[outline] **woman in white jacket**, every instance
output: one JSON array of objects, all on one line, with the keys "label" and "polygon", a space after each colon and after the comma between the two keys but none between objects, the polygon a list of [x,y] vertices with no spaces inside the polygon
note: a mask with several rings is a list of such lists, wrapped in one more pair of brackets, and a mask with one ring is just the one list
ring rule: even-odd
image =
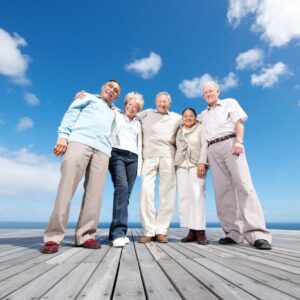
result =
[{"label": "woman in white jacket", "polygon": [[144,102],[142,94],[131,92],[125,96],[124,105],[124,112],[121,112],[115,109],[116,115],[116,123],[111,135],[112,147],[111,157],[109,163],[109,169],[114,186],[113,214],[109,232],[109,240],[113,240],[113,247],[124,247],[129,241],[126,235],[128,227],[128,207],[130,195],[137,175],[140,175],[142,164],[142,131],[140,122],[136,114],[142,109]]},{"label": "woman in white jacket", "polygon": [[203,130],[203,126],[197,119],[195,110],[191,108],[186,108],[182,114],[183,124],[178,130],[176,138],[176,149],[175,160],[177,183],[179,206],[179,210],[180,226],[189,228],[189,232],[187,236],[180,241],[185,242],[191,242],[196,241],[200,244],[205,245],[208,243],[205,233],[206,226],[205,211],[205,178],[207,166],[207,143],[204,137]]}]

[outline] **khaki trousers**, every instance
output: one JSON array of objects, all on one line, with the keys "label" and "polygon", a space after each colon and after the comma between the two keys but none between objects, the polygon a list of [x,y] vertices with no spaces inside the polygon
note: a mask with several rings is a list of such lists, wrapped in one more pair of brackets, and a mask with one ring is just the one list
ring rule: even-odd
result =
[{"label": "khaki trousers", "polygon": [[208,149],[208,159],[213,181],[216,202],[217,212],[220,222],[222,228],[228,237],[232,238],[236,243],[241,243],[245,238],[252,246],[257,239],[264,239],[271,242],[271,235],[266,229],[263,212],[258,198],[253,185],[245,154],[244,152],[238,156],[232,155],[231,150],[235,139],[229,139],[224,141],[213,144]]},{"label": "khaki trousers", "polygon": [[[172,158],[164,157],[157,157],[153,158],[145,158],[143,162],[142,173],[141,195],[140,208],[141,222],[144,229],[144,236],[154,236],[157,234],[161,234],[166,235],[173,215],[176,193],[176,178],[175,174],[174,161]],[[159,204],[157,212],[155,210],[154,197],[155,181],[159,171]]]},{"label": "khaki trousers", "polygon": [[206,230],[205,205],[205,179],[197,177],[197,167],[193,167],[188,169],[182,168],[178,168],[176,172],[177,180],[178,200],[179,208],[179,212],[180,226],[185,227],[196,230]]},{"label": "khaki trousers", "polygon": [[84,188],[84,192],[80,214],[75,232],[75,243],[79,245],[83,244],[87,239],[93,238],[96,231],[102,201],[102,197],[106,175],[108,167],[109,157],[102,152],[86,145],[75,142],[70,142],[61,164],[61,175],[54,208],[47,227],[44,234],[44,242],[53,241],[59,243],[63,240],[65,229],[68,219],[71,201],[76,189],[84,174],[85,174]]}]

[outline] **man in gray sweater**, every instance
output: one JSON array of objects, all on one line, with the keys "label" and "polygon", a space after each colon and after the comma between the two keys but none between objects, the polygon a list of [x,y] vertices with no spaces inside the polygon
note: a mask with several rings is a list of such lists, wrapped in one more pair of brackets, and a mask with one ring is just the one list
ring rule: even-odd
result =
[{"label": "man in gray sweater", "polygon": [[[140,209],[141,220],[144,231],[144,235],[140,238],[139,242],[143,243],[147,243],[153,240],[163,243],[168,242],[167,233],[173,214],[176,195],[176,180],[174,163],[176,134],[181,121],[181,117],[178,113],[168,112],[171,105],[171,96],[166,92],[161,92],[156,95],[156,110],[148,109],[138,114],[142,124],[143,136],[143,157],[142,180],[141,190]],[[155,180],[159,172],[159,205],[157,213],[155,210],[154,200]]]}]

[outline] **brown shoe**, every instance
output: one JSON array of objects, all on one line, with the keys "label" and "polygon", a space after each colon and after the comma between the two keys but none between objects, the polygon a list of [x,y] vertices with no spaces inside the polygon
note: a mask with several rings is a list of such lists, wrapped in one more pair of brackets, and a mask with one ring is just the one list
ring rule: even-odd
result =
[{"label": "brown shoe", "polygon": [[168,243],[168,239],[167,235],[159,234],[157,234],[156,237],[156,241],[160,243]]},{"label": "brown shoe", "polygon": [[148,243],[154,240],[153,237],[147,236],[142,236],[140,237],[138,242],[141,243]]},{"label": "brown shoe", "polygon": [[41,250],[42,253],[47,254],[52,254],[58,252],[59,244],[53,241],[50,241],[46,242],[43,246]]},{"label": "brown shoe", "polygon": [[206,239],[205,230],[197,230],[196,233],[197,242],[202,245],[204,245],[208,244],[208,240]]},{"label": "brown shoe", "polygon": [[181,239],[181,242],[185,243],[189,242],[193,242],[196,241],[196,230],[190,229],[189,228],[189,232],[187,236]]},{"label": "brown shoe", "polygon": [[101,248],[101,244],[94,239],[92,238],[90,238],[81,245],[79,245],[85,248],[92,249],[97,249]]}]

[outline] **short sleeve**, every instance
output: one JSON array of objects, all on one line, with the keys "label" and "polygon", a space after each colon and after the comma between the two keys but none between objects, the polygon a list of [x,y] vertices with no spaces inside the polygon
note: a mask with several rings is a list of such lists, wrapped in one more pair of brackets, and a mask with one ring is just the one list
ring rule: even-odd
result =
[{"label": "short sleeve", "polygon": [[230,99],[227,101],[231,101],[229,103],[230,106],[229,113],[231,120],[235,123],[239,120],[241,119],[243,122],[247,120],[248,117],[244,110],[241,107],[238,102],[234,99]]}]

